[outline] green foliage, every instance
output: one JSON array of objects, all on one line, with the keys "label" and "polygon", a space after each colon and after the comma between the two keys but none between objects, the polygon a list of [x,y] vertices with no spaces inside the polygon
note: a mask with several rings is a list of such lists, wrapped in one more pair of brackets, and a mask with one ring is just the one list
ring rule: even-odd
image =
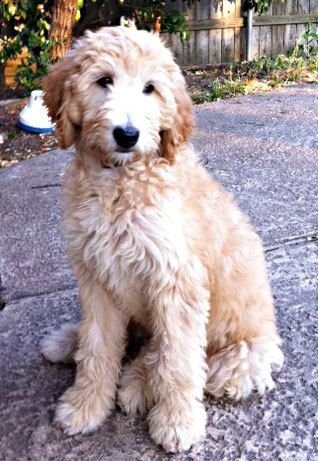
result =
[{"label": "green foliage", "polygon": [[258,79],[267,78],[273,74],[278,71],[285,71],[293,69],[295,70],[303,68],[304,64],[305,64],[302,59],[292,57],[288,57],[284,55],[280,55],[275,58],[263,57],[248,62],[236,63],[231,66],[233,73],[239,77],[243,77],[246,79]]},{"label": "green foliage", "polygon": [[[273,2],[273,0],[259,0],[258,2],[257,0],[256,11],[260,14],[266,13]],[[281,0],[283,1],[285,0]]]},{"label": "green foliage", "polygon": [[245,83],[239,80],[234,80],[226,78],[217,78],[209,85],[208,89],[200,94],[194,95],[192,96],[193,102],[199,104],[205,102],[209,102],[216,101],[221,99],[225,99],[239,95],[245,93]]},{"label": "green foliage", "polygon": [[34,53],[31,53],[30,55],[18,69],[17,76],[16,80],[19,87],[23,87],[30,91],[40,88],[41,84],[41,78],[46,75],[50,60],[52,44],[52,40],[46,40],[42,45],[35,59]]},{"label": "green foliage", "polygon": [[80,20],[81,16],[81,9],[83,8],[84,4],[84,0],[77,0],[77,9],[75,17],[75,22],[78,22]]},{"label": "green foliage", "polygon": [[149,22],[153,22],[156,18],[156,17],[164,15],[165,11],[165,0],[142,0],[137,8],[130,4],[131,13],[133,14],[135,12],[140,20],[145,23]]},{"label": "green foliage", "polygon": [[235,63],[227,68],[221,69],[200,70],[202,77],[208,83],[198,90],[195,85],[190,90],[194,102],[198,104],[204,102],[227,98],[241,94],[267,90],[271,88],[281,86],[285,84],[297,83],[303,81],[318,81],[318,33],[317,28],[310,27],[307,31],[300,35],[296,42],[296,46],[293,52],[290,56],[280,55],[274,58],[264,57],[248,62]]},{"label": "green foliage", "polygon": [[242,4],[243,10],[244,11],[255,8],[255,11],[259,13],[260,14],[266,13],[271,5],[275,2],[278,3],[276,2],[284,3],[285,0],[244,0]]},{"label": "green foliage", "polygon": [[187,30],[185,15],[176,10],[167,11],[162,21],[163,28],[170,34],[174,34],[179,33],[181,41],[185,41],[189,40],[190,34]]},{"label": "green foliage", "polygon": [[14,140],[16,137],[16,133],[12,132],[7,134],[7,139],[10,141]]},{"label": "green foliage", "polygon": [[[171,34],[179,34],[181,40],[184,41],[188,40],[190,35],[187,30],[186,23],[185,14],[175,9],[169,9],[166,5],[166,0],[142,0],[137,7],[131,5],[131,10],[130,12],[131,16],[137,18],[138,26],[146,29],[153,26],[154,21],[159,17],[161,21],[162,29]],[[189,7],[192,3],[192,0],[184,0]]]},{"label": "green foliage", "polygon": [[295,48],[293,52],[293,57],[303,57],[310,60],[313,58],[317,61],[318,57],[318,28],[310,25],[307,31],[306,31],[298,37]]},{"label": "green foliage", "polygon": [[38,88],[40,79],[47,71],[47,67],[50,61],[50,51],[53,43],[49,38],[51,8],[54,0],[44,0],[40,3],[34,0],[18,0],[14,2],[9,0],[4,0],[0,5],[0,15],[4,18],[9,33],[0,38],[0,64],[4,64],[6,60],[14,58],[21,53],[23,47],[26,47],[28,51],[28,58],[24,59],[21,65],[18,69],[17,82],[18,86],[31,90]]}]

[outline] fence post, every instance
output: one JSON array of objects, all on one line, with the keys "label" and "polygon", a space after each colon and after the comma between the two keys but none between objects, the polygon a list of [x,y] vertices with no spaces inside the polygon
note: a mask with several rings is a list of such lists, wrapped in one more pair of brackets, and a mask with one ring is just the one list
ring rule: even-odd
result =
[{"label": "fence post", "polygon": [[253,9],[248,9],[247,12],[247,20],[246,39],[246,53],[247,61],[250,61],[252,58],[253,35]]}]

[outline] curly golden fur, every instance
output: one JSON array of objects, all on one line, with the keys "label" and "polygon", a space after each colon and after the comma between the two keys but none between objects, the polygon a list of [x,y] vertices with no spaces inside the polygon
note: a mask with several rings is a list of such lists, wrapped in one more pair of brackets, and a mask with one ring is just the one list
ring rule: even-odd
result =
[{"label": "curly golden fur", "polygon": [[[230,196],[200,166],[189,142],[193,126],[192,108],[183,77],[170,52],[156,35],[122,27],[114,27],[86,33],[61,62],[54,65],[45,81],[45,101],[57,128],[62,148],[76,144],[76,154],[65,181],[65,230],[70,256],[79,284],[82,319],[79,326],[66,325],[43,342],[41,351],[51,361],[67,361],[75,357],[77,371],[75,383],[62,397],[57,408],[56,420],[68,434],[87,433],[97,428],[114,407],[117,387],[119,405],[130,415],[147,412],[151,437],[168,452],[185,451],[205,435],[206,416],[202,401],[204,392],[219,396],[226,394],[236,399],[247,397],[254,390],[262,392],[275,386],[270,373],[282,365],[281,341],[276,329],[272,297],[266,272],[261,241]],[[127,325],[132,318],[149,332],[150,337],[135,360],[123,368],[121,364],[125,349]],[[117,128],[121,138],[115,138]]]}]

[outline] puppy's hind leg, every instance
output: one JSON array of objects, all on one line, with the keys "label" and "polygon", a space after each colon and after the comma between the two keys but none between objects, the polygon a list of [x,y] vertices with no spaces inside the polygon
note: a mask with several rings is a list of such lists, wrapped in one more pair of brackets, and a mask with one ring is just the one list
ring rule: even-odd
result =
[{"label": "puppy's hind leg", "polygon": [[125,366],[120,381],[120,386],[118,392],[118,403],[122,411],[123,411],[130,416],[134,416],[137,414],[144,415],[146,411],[151,409],[154,403],[153,393],[149,385],[149,381],[146,363],[145,364],[145,359],[148,349],[147,345],[143,347],[138,356],[133,362]]},{"label": "puppy's hind leg", "polygon": [[[249,230],[247,234],[232,235],[227,247],[227,255],[221,263],[219,276],[216,282],[208,331],[208,347],[207,354],[208,374],[205,391],[217,397],[226,394],[234,399],[247,398],[254,389],[261,394],[274,387],[272,372],[280,369],[283,363],[283,354],[280,348],[281,340],[277,331],[272,296],[266,272],[262,248],[259,238]],[[244,228],[242,224],[242,233]]]},{"label": "puppy's hind leg", "polygon": [[225,395],[236,400],[243,398],[247,398],[254,389],[261,395],[267,390],[272,390],[275,386],[271,375],[272,371],[279,371],[283,363],[283,355],[279,346],[279,342],[266,337],[257,337],[247,340],[243,340],[231,345],[212,355],[207,359],[208,370],[207,382],[205,388],[206,393],[219,397]]},{"label": "puppy's hind leg", "polygon": [[120,380],[120,385],[118,391],[118,403],[122,411],[131,416],[138,414],[142,415],[153,406],[153,395],[149,385],[147,367],[145,361],[151,335],[148,331],[136,322],[130,321],[128,328],[129,339],[126,351],[132,360],[124,366]]},{"label": "puppy's hind leg", "polygon": [[40,346],[41,352],[45,358],[49,361],[53,363],[70,363],[74,362],[74,356],[76,351],[78,347],[78,340],[79,324],[64,324],[60,329],[53,332],[48,336],[42,340]]}]

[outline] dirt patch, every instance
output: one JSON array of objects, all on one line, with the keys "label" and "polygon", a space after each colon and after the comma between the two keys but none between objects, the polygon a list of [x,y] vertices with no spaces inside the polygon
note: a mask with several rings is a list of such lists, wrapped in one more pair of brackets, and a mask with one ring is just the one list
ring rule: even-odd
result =
[{"label": "dirt patch", "polygon": [[34,134],[26,132],[17,127],[17,120],[20,112],[27,102],[27,98],[11,102],[9,102],[0,106],[0,168],[11,165],[25,159],[31,158],[40,155],[45,152],[55,148],[58,145],[57,140],[54,134]]}]

